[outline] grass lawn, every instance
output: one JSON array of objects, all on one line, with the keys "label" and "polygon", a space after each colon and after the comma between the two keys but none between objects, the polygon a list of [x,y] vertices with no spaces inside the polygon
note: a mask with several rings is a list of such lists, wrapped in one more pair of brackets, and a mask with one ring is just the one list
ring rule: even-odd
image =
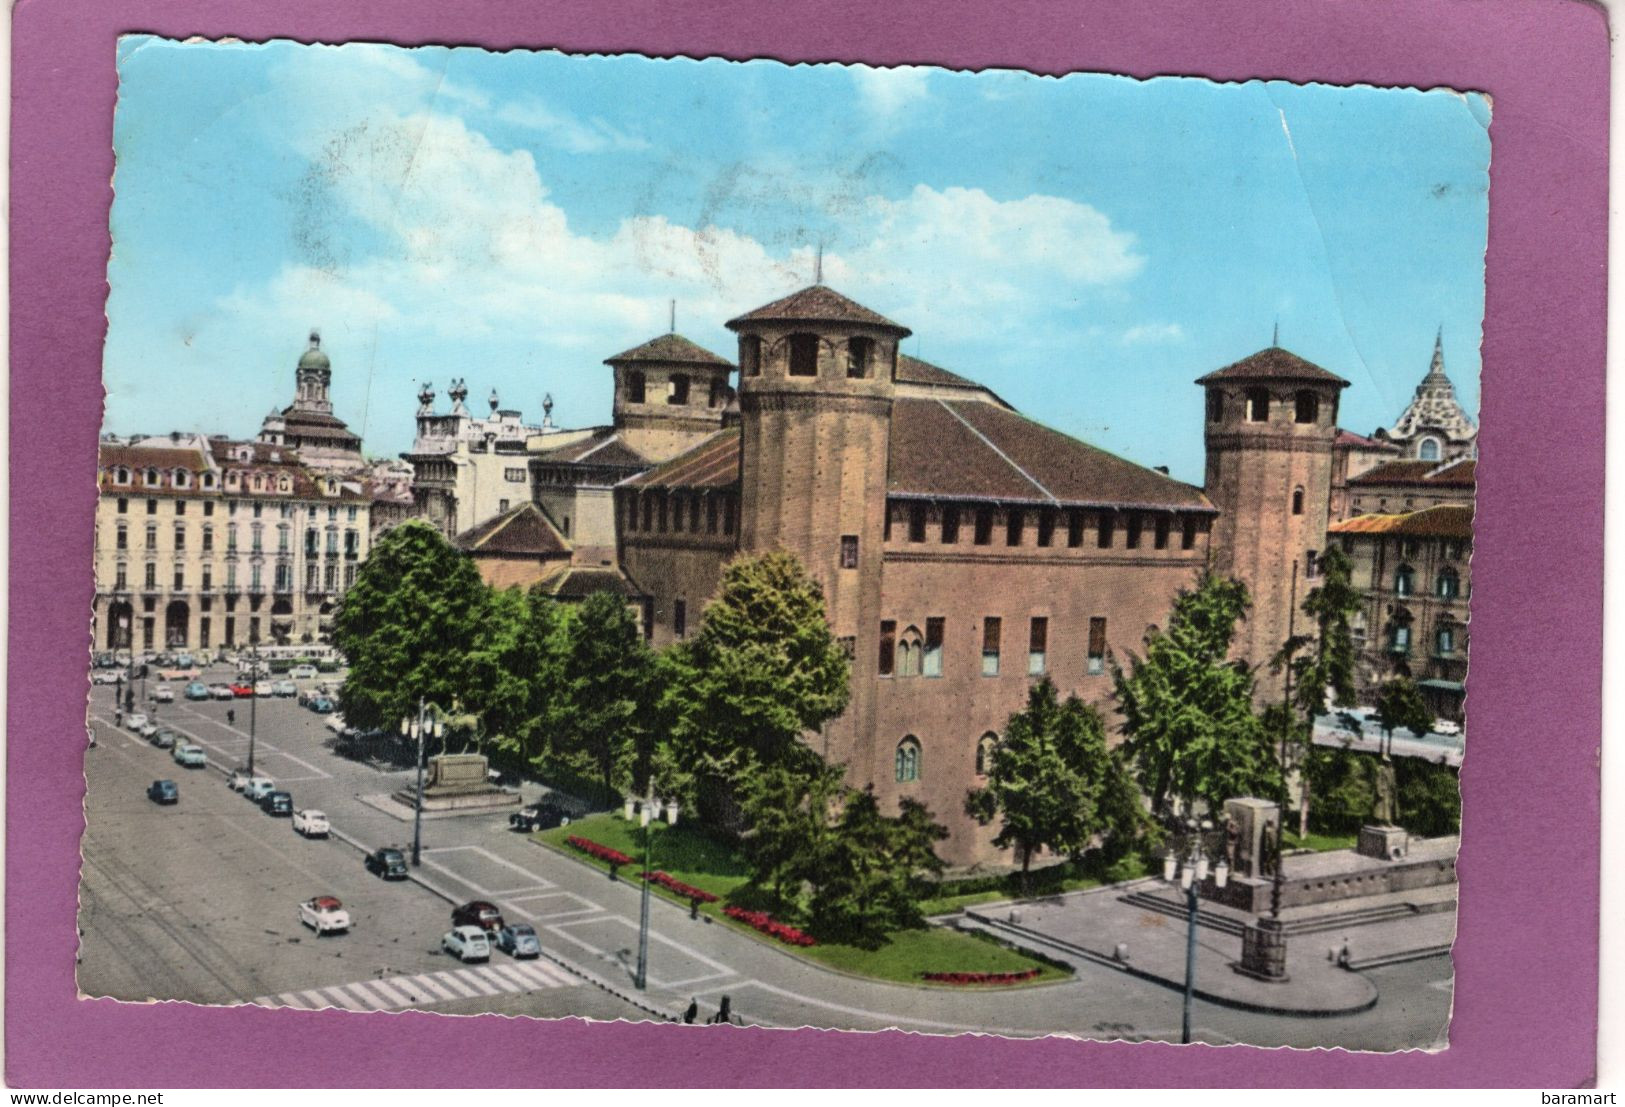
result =
[{"label": "grass lawn", "polygon": [[[885,980],[919,983],[921,972],[1021,972],[1035,968],[1041,971],[1035,982],[1064,978],[1070,973],[988,940],[937,927],[893,933],[882,948],[873,951],[834,943],[796,948],[776,941],[722,913],[730,897],[748,901],[750,870],[731,849],[692,828],[680,824],[676,827],[661,826],[653,840],[652,868],[719,897],[719,902],[701,906],[700,911],[722,923],[789,953],[844,971]],[[637,825],[614,814],[595,814],[561,827],[535,833],[536,840],[606,872],[609,865],[567,845],[567,837],[578,836],[626,854],[635,860],[619,874],[630,884],[635,884],[643,861],[643,832]],[[963,901],[985,902],[1008,897],[997,891],[934,901],[930,906]],[[689,902],[655,884],[652,893],[687,906]],[[1095,882],[1079,881],[1080,888]]]},{"label": "grass lawn", "polygon": [[1338,835],[1330,835],[1311,833],[1302,838],[1290,831],[1283,831],[1283,846],[1290,849],[1308,849],[1318,852],[1341,849],[1351,849],[1357,845],[1358,834]]}]

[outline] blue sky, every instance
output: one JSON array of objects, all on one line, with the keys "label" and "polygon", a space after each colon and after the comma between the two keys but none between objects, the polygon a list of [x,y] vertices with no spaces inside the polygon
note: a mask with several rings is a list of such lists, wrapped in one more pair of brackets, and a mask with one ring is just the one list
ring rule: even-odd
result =
[{"label": "blue sky", "polygon": [[724,320],[810,283],[820,243],[826,283],[913,329],[904,350],[985,383],[1032,417],[1198,484],[1202,474],[1200,375],[1267,346],[1278,318],[1282,345],[1351,380],[1339,422],[1364,434],[1395,421],[1427,367],[1436,328],[1444,326],[1446,364],[1468,413],[1477,416],[1489,156],[1487,101],[1449,92],[1107,77],[676,60],[360,46],[181,44],[134,35],[121,42],[106,377],[108,431],[254,434],[264,413],[292,399],[294,365],[314,325],[334,362],[334,404],[378,456],[409,446],[418,382],[464,377],[478,399],[492,391],[535,421],[545,392],[566,427],[608,421],[612,380],[602,359],[663,332],[675,298],[680,332],[731,359],[737,354]]}]

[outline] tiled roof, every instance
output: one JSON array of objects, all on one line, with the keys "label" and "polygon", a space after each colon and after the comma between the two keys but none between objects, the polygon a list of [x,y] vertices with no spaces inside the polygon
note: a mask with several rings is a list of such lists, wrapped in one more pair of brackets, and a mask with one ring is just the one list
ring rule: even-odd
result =
[{"label": "tiled roof", "polygon": [[627,446],[614,429],[607,427],[589,437],[547,452],[535,455],[536,460],[545,464],[577,464],[635,469],[647,468],[651,461]]},{"label": "tiled roof", "polygon": [[622,362],[656,362],[696,364],[732,368],[732,363],[678,334],[667,333],[634,348],[605,359],[605,363],[612,365]]},{"label": "tiled roof", "polygon": [[122,466],[135,470],[149,468],[168,469],[172,470],[178,468],[194,471],[206,470],[210,467],[202,452],[196,448],[132,446],[120,443],[100,443],[99,448],[99,465],[103,468]]},{"label": "tiled roof", "polygon": [[1095,506],[1168,508],[1213,512],[1212,505],[1199,489],[1099,449],[1004,408],[984,403],[900,398],[894,403],[890,444],[889,489],[893,495]]},{"label": "tiled roof", "polygon": [[472,554],[491,554],[520,557],[546,557],[567,555],[571,547],[534,502],[528,501],[457,535],[452,542],[457,548]]},{"label": "tiled roof", "polygon": [[1350,382],[1278,346],[1272,346],[1230,365],[1200,377],[1196,383],[1201,384],[1225,380],[1302,380],[1335,383],[1340,386],[1347,386]]},{"label": "tiled roof", "polygon": [[540,586],[549,594],[560,599],[577,600],[598,592],[607,592],[632,598],[642,598],[645,594],[624,572],[616,568],[578,568],[572,567],[543,581]]},{"label": "tiled roof", "polygon": [[901,385],[916,385],[935,392],[939,390],[946,394],[943,398],[953,398],[954,393],[979,393],[1006,407],[1011,406],[990,389],[985,386],[928,362],[900,353],[897,360],[896,382]]},{"label": "tiled roof", "polygon": [[1401,448],[1395,444],[1364,436],[1342,429],[1338,428],[1333,447],[1348,447],[1389,452],[1400,452]]},{"label": "tiled roof", "polygon": [[1376,534],[1412,537],[1437,537],[1469,540],[1472,536],[1473,508],[1463,505],[1443,505],[1405,514],[1379,514],[1363,515],[1330,524],[1328,532],[1334,534]]},{"label": "tiled roof", "polygon": [[886,318],[822,284],[817,284],[732,319],[725,325],[735,330],[752,321],[827,322],[852,322],[887,328],[902,336],[912,333],[909,329]]},{"label": "tiled roof", "polygon": [[739,475],[740,430],[735,426],[717,432],[686,452],[646,472],[623,481],[621,486],[635,488],[700,488],[721,489],[737,485]]},{"label": "tiled roof", "polygon": [[1405,460],[1385,463],[1348,480],[1350,485],[1426,485],[1456,487],[1472,487],[1475,483],[1476,463],[1474,459],[1466,458],[1447,462]]}]

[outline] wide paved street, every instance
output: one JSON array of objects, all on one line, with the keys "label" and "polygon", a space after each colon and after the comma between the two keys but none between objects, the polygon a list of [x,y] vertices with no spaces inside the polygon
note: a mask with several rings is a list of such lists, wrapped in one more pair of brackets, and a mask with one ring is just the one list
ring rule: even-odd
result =
[{"label": "wide paved street", "polygon": [[[163,704],[159,719],[205,748],[212,767],[187,771],[138,737],[112,728],[112,688],[96,687],[90,711],[100,744],[87,754],[89,828],[85,840],[81,989],[85,994],[367,1011],[417,1007],[438,1011],[622,1018],[675,1017],[694,999],[708,1016],[726,994],[742,1022],[770,1025],[1123,1038],[1178,1038],[1180,993],[1086,961],[1069,982],[1021,990],[961,992],[867,981],[828,971],[659,899],[654,902],[648,991],[632,988],[639,904],[638,889],[541,847],[506,828],[506,813],[424,820],[424,861],[413,882],[384,883],[362,869],[362,851],[380,845],[409,846],[412,827],[379,799],[411,781],[409,765],[375,764],[340,756],[322,718],[286,699],[257,701],[256,764],[294,795],[294,804],[326,810],[336,831],[331,840],[306,841],[226,787],[222,771],[247,759],[248,701]],[[1253,1013],[1197,1002],[1196,1037],[1205,1041],[1366,1049],[1423,1048],[1439,1043],[1450,1009],[1450,965],[1443,957],[1371,970],[1381,997],[1373,1009],[1346,1017],[1307,1019]],[[498,953],[488,967],[465,967],[438,951],[453,899],[494,900],[507,917],[532,920],[543,938],[544,959],[519,965]],[[317,939],[294,918],[297,902],[318,894],[337,894],[356,920],[351,934]],[[179,805],[162,809],[145,799],[145,786],[155,778],[175,779],[182,793]]]}]

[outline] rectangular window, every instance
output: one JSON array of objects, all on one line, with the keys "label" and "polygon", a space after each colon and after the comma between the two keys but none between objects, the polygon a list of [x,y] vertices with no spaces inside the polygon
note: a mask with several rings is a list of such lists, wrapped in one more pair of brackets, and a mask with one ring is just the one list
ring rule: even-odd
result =
[{"label": "rectangular window", "polygon": [[1087,663],[1086,671],[1088,675],[1101,675],[1104,671],[1104,661],[1106,650],[1106,619],[1102,617],[1091,617],[1089,624]]},{"label": "rectangular window", "polygon": [[[358,515],[358,508],[354,506],[347,507],[347,520],[351,522],[357,521]],[[520,479],[523,479],[523,470],[520,470],[521,475]]]},{"label": "rectangular window", "polygon": [[330,556],[336,556],[338,552],[337,542],[338,540],[338,535],[336,530],[328,530],[326,533],[326,553]]},{"label": "rectangular window", "polygon": [[157,548],[157,528],[155,524],[148,524],[146,528],[146,548],[150,550]]},{"label": "rectangular window", "polygon": [[840,566],[844,569],[856,569],[858,565],[858,538],[854,535],[843,535],[840,540]]},{"label": "rectangular window", "polygon": [[226,567],[226,587],[229,592],[235,592],[237,585],[237,563],[234,561],[228,561]]},{"label": "rectangular window", "polygon": [[235,646],[235,618],[228,615],[225,619],[225,636],[224,641],[227,646]]},{"label": "rectangular window", "polygon": [[890,543],[892,535],[892,504],[888,501],[884,509],[883,543]]},{"label": "rectangular window", "polygon": [[117,501],[117,512],[120,514],[126,514],[128,511],[128,499],[124,497],[120,497]]},{"label": "rectangular window", "polygon": [[156,588],[156,564],[149,562],[145,566],[145,576],[144,581],[146,589],[152,589]]},{"label": "rectangular window", "polygon": [[258,563],[250,565],[250,590],[254,592],[258,592],[262,590],[263,586],[262,579],[262,566]]},{"label": "rectangular window", "polygon": [[[700,497],[696,494],[689,497],[690,517],[690,531],[697,534],[700,530]],[[568,532],[566,527],[566,536]]]},{"label": "rectangular window", "polygon": [[213,534],[212,527],[206,524],[202,532],[201,541],[201,548],[203,552],[213,552]]},{"label": "rectangular window", "polygon": [[1110,515],[1101,515],[1098,520],[1097,539],[1097,547],[1104,549],[1112,548],[1114,521]]},{"label": "rectangular window", "polygon": [[1392,652],[1399,654],[1408,654],[1410,647],[1411,628],[1407,625],[1399,625],[1394,628],[1392,640]]},{"label": "rectangular window", "polygon": [[[504,473],[504,479],[509,482],[520,483],[526,479],[526,473],[524,468],[505,468]],[[351,510],[353,519],[353,507]]]},{"label": "rectangular window", "polygon": [[1042,675],[1046,668],[1047,646],[1047,617],[1033,617],[1031,621],[1029,655],[1029,675]]},{"label": "rectangular window", "polygon": [[1437,653],[1442,656],[1451,655],[1454,651],[1454,629],[1449,627],[1440,627],[1436,633],[1436,643]]},{"label": "rectangular window", "polygon": [[214,502],[210,501],[205,501],[203,504],[203,512],[204,516],[209,517],[213,515]]},{"label": "rectangular window", "polygon": [[982,672],[984,676],[997,676],[999,672],[1001,621],[1000,617],[986,617],[984,621],[984,629],[982,649]]},{"label": "rectangular window", "polygon": [[883,620],[880,625],[880,633],[878,659],[878,673],[882,676],[889,676],[894,673],[896,645],[896,622],[891,620]]},{"label": "rectangular window", "polygon": [[680,599],[674,601],[673,614],[673,626],[675,637],[682,638],[686,636],[686,601]]},{"label": "rectangular window", "polygon": [[251,551],[258,552],[262,550],[262,531],[260,527],[255,526],[251,533]]},{"label": "rectangular window", "polygon": [[506,499],[501,499],[499,502],[499,513],[504,513],[508,511],[510,507],[510,501]]},{"label": "rectangular window", "polygon": [[1155,530],[1154,545],[1157,550],[1167,549],[1170,533],[1170,518],[1166,515],[1158,515],[1155,522]]},{"label": "rectangular window", "polygon": [[1194,548],[1196,536],[1198,532],[1198,519],[1194,516],[1186,516],[1183,521],[1181,541],[1181,549],[1189,550]]},{"label": "rectangular window", "polygon": [[212,566],[205,563],[202,567],[201,587],[204,592],[210,591],[212,587]]},{"label": "rectangular window", "polygon": [[178,566],[174,570],[174,590],[179,591],[183,590],[185,586],[184,581],[184,567]]},{"label": "rectangular window", "polygon": [[1318,551],[1314,549],[1310,549],[1306,551],[1305,568],[1305,575],[1306,579],[1314,579],[1318,577],[1320,572]]},{"label": "rectangular window", "polygon": [[249,638],[250,644],[260,642],[260,619],[256,616],[249,619]]},{"label": "rectangular window", "polygon": [[940,677],[942,673],[942,661],[945,621],[942,617],[929,617],[926,623],[925,643],[922,672],[925,677]]},{"label": "rectangular window", "polygon": [[121,550],[128,549],[128,529],[124,526],[120,525],[116,531],[116,548]]},{"label": "rectangular window", "polygon": [[312,561],[307,563],[306,570],[306,588],[307,592],[314,592],[318,591],[319,572],[319,566],[317,562]]},{"label": "rectangular window", "polygon": [[1139,546],[1142,529],[1142,518],[1137,514],[1133,514],[1128,517],[1126,528],[1126,548],[1136,550]]},{"label": "rectangular window", "polygon": [[146,502],[146,514],[151,515],[155,515],[157,511],[157,501],[154,499],[148,499]]},{"label": "rectangular window", "polygon": [[175,514],[179,516],[186,514],[186,508],[187,504],[185,500],[181,499],[177,499],[175,502]]},{"label": "rectangular window", "polygon": [[127,590],[127,567],[125,563],[119,562],[116,567],[115,589],[119,591],[123,591]]},{"label": "rectangular window", "polygon": [[325,591],[332,592],[337,591],[337,565],[333,563],[329,563],[324,566],[323,582]]},{"label": "rectangular window", "polygon": [[1022,543],[1022,537],[1025,514],[1023,510],[1016,508],[1008,510],[1006,524],[1006,541],[1008,547],[1019,547]]},{"label": "rectangular window", "polygon": [[278,552],[285,553],[289,551],[289,545],[290,537],[288,528],[284,527],[280,527],[278,531]]},{"label": "rectangular window", "polygon": [[945,505],[942,512],[941,539],[942,544],[956,544],[958,540],[959,522],[959,508],[955,505]]},{"label": "rectangular window", "polygon": [[292,569],[290,564],[281,563],[276,566],[275,579],[275,588],[277,592],[284,593],[292,590]]},{"label": "rectangular window", "polygon": [[718,533],[718,501],[713,497],[708,497],[706,502],[707,522],[707,533],[712,534]]},{"label": "rectangular window", "polygon": [[357,565],[348,563],[345,567],[344,580],[346,589],[353,587],[356,581],[357,575]]},{"label": "rectangular window", "polygon": [[914,503],[909,506],[908,540],[913,543],[925,542],[926,534],[926,505],[922,503]]},{"label": "rectangular window", "polygon": [[1042,548],[1051,547],[1055,525],[1055,514],[1053,509],[1044,508],[1039,513],[1037,539],[1037,545]]},{"label": "rectangular window", "polygon": [[252,511],[253,517],[258,518],[262,517],[263,504],[259,502],[255,502],[252,506]]},{"label": "rectangular window", "polygon": [[203,648],[208,648],[211,643],[211,621],[208,616],[200,617],[199,628],[199,645]]},{"label": "rectangular window", "polygon": [[980,546],[990,544],[993,521],[993,511],[988,508],[978,508],[976,514],[974,528],[974,543]]}]

